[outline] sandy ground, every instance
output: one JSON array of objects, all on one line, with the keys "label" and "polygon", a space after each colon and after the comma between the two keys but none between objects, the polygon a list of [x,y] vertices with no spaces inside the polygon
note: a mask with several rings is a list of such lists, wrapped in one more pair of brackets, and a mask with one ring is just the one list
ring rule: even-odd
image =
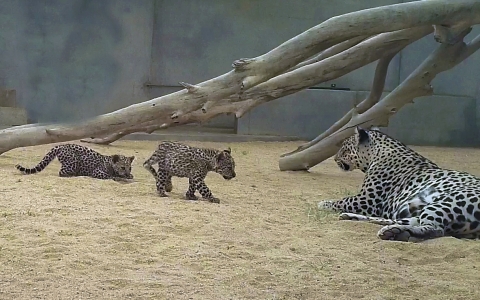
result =
[{"label": "sandy ground", "polygon": [[[141,165],[156,147],[156,142],[120,141],[111,146],[91,146],[102,153],[136,155],[133,172],[136,178],[136,183],[124,184],[87,178],[58,178],[59,163],[55,161],[42,174],[22,176],[13,167],[17,162],[27,166],[34,166],[53,145],[46,145],[13,150],[0,156],[0,175],[3,181],[0,197],[0,299],[311,299],[480,299],[480,242],[443,238],[419,244],[381,241],[375,236],[380,226],[348,221],[338,221],[336,215],[320,213],[315,209],[318,200],[335,199],[357,192],[363,178],[360,172],[342,173],[331,159],[306,172],[279,172],[278,155],[296,148],[298,142],[272,143],[187,143],[193,145],[221,148],[231,145],[237,165],[237,178],[227,182],[218,174],[210,173],[207,182],[214,194],[221,199],[221,204],[182,200],[189,180],[174,178],[174,189],[169,198],[158,198],[155,193],[154,180]],[[480,176],[480,149],[414,148],[443,166],[467,171]]]}]

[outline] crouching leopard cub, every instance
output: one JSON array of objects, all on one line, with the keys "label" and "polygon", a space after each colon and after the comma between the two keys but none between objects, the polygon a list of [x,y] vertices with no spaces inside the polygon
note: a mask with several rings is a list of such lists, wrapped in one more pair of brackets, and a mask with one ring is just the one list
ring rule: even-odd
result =
[{"label": "crouching leopard cub", "polygon": [[24,174],[34,174],[42,171],[57,157],[61,165],[59,173],[59,177],[87,176],[99,179],[110,179],[121,182],[128,182],[134,177],[131,173],[131,166],[135,156],[128,157],[121,155],[110,155],[112,156],[103,155],[91,149],[81,145],[73,144],[62,144],[54,147],[50,150],[36,167],[32,168],[26,168],[16,164],[16,168]]},{"label": "crouching leopard cub", "polygon": [[[156,186],[158,194],[163,197],[167,197],[166,192],[171,192],[173,187],[171,180],[173,176],[180,177],[187,177],[189,180],[189,187],[186,193],[186,199],[191,200],[198,200],[194,193],[198,190],[203,199],[215,203],[220,203],[219,199],[214,197],[204,181],[208,172],[213,171],[222,175],[224,179],[229,180],[236,177],[235,170],[235,163],[231,153],[231,149],[221,150],[194,147],[175,142],[166,141],[161,143],[149,159],[146,160],[143,165],[156,179]],[[151,166],[158,164],[158,172]]]},{"label": "crouching leopard cub", "polygon": [[480,178],[468,173],[442,168],[400,142],[377,130],[365,130],[357,127],[355,134],[344,141],[342,147],[333,158],[340,168],[346,171],[358,169],[366,174],[360,194],[335,201],[322,201],[317,204],[320,209],[329,209],[340,212],[340,219],[370,222],[384,226],[378,232],[379,238],[387,240],[416,241],[445,236],[474,239],[480,237]]}]

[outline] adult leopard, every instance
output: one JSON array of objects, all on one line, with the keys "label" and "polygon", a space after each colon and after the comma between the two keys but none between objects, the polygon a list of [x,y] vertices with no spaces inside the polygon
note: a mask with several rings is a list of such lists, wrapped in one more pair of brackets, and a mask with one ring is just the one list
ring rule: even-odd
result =
[{"label": "adult leopard", "polygon": [[[235,162],[231,154],[231,148],[222,151],[214,149],[192,147],[178,142],[165,141],[160,143],[150,158],[145,161],[143,165],[156,179],[156,186],[158,194],[162,197],[167,197],[166,192],[171,192],[173,186],[171,180],[173,176],[189,178],[189,187],[186,193],[186,199],[191,200],[196,200],[195,191],[198,190],[203,199],[215,203],[220,203],[219,199],[214,197],[204,181],[208,172],[213,171],[222,175],[224,179],[229,180],[236,177],[235,168]],[[158,173],[152,166],[158,163]]]},{"label": "adult leopard", "polygon": [[44,157],[36,167],[32,168],[26,168],[16,164],[16,168],[24,174],[34,174],[42,171],[57,157],[61,165],[59,173],[59,177],[87,176],[99,179],[111,179],[115,181],[126,182],[132,179],[131,168],[132,163],[135,157],[133,156],[128,157],[123,155],[113,155],[109,156],[100,154],[94,150],[84,146],[76,144],[62,144],[53,147]]},{"label": "adult leopard", "polygon": [[317,204],[320,209],[329,209],[341,212],[339,219],[346,220],[366,221],[386,226],[379,230],[378,235],[383,240],[417,241],[444,236],[451,236],[459,238],[478,238],[480,234],[480,178],[467,173],[442,168],[398,141],[377,130],[367,130],[356,128],[355,134],[344,141],[342,146],[333,159],[340,168],[346,171],[360,170],[366,174],[361,191],[358,195],[344,198],[338,201],[322,201]]}]

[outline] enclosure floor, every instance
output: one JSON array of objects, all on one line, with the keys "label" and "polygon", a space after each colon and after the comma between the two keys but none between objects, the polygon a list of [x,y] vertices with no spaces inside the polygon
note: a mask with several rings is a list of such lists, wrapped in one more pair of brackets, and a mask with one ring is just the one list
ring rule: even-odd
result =
[{"label": "enclosure floor", "polygon": [[[279,154],[296,149],[298,142],[203,143],[191,142],[187,144],[220,148],[231,146],[237,167],[237,178],[227,182],[218,174],[210,173],[206,181],[214,194],[221,199],[221,204],[182,200],[189,180],[174,178],[174,189],[169,198],[156,197],[153,177],[141,166],[158,143],[145,141],[119,141],[110,146],[91,146],[104,154],[122,153],[136,156],[133,171],[136,182],[128,184],[84,178],[58,178],[59,163],[55,160],[43,173],[27,176],[20,175],[14,168],[15,163],[33,167],[53,145],[46,145],[13,150],[0,156],[0,175],[3,180],[0,197],[0,299],[323,299],[480,299],[480,242],[443,238],[419,244],[381,241],[376,236],[378,225],[337,220],[337,215],[316,212],[316,203],[323,199],[337,199],[357,191],[363,179],[362,172],[342,173],[331,159],[306,172],[279,172],[278,167]],[[480,149],[414,148],[442,166],[480,175]]]}]

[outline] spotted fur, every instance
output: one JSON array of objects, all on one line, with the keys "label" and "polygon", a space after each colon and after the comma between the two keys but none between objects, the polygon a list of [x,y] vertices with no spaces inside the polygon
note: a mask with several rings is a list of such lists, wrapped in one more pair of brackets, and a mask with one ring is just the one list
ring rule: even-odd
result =
[{"label": "spotted fur", "polygon": [[32,168],[26,168],[16,164],[16,168],[24,174],[34,174],[42,171],[57,157],[61,165],[59,177],[87,176],[99,179],[112,179],[116,181],[126,181],[133,178],[131,171],[131,165],[135,157],[134,156],[128,157],[121,155],[110,155],[112,156],[103,155],[87,147],[76,144],[62,144],[54,147],[50,150],[36,167]]},{"label": "spotted fur", "polygon": [[[171,180],[173,176],[189,178],[189,187],[186,193],[186,199],[191,200],[198,200],[194,192],[198,190],[204,200],[216,203],[220,202],[219,198],[214,197],[204,181],[208,172],[213,171],[222,175],[224,179],[229,180],[236,177],[234,160],[231,154],[230,148],[222,151],[214,149],[200,148],[190,146],[176,142],[165,141],[161,143],[151,157],[144,162],[144,166],[156,179],[156,188],[160,196],[165,197],[167,196],[166,192],[171,192],[173,187]],[[158,173],[152,166],[158,163]]]},{"label": "spotted fur", "polygon": [[461,172],[442,168],[400,142],[377,130],[365,130],[357,127],[355,134],[346,140],[333,159],[345,171],[360,170],[366,174],[360,194],[337,201],[322,201],[317,204],[320,209],[329,209],[340,212],[340,219],[363,221],[384,225],[377,234],[381,239],[409,241],[422,240],[444,236],[452,236],[460,238],[478,238],[480,234],[480,178],[465,172]]}]

